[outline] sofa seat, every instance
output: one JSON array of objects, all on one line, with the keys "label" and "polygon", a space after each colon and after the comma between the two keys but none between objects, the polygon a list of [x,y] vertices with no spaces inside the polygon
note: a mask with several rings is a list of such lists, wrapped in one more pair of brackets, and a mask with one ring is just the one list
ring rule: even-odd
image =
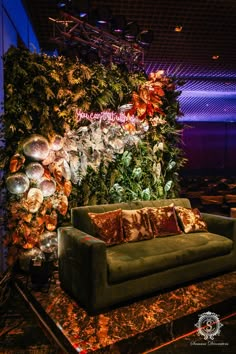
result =
[{"label": "sofa seat", "polygon": [[134,210],[149,207],[156,208],[172,204],[186,208],[191,208],[190,200],[183,198],[176,198],[174,199],[160,199],[152,201],[134,201],[127,203],[107,204],[76,207],[71,209],[71,221],[72,225],[59,227],[58,234],[59,278],[62,288],[92,315],[134,299],[178,286],[187,282],[191,282],[220,273],[236,269],[236,219],[219,215],[203,213],[201,215],[207,226],[206,231],[158,237],[147,240],[141,240],[134,242],[127,242],[111,246],[107,246],[105,242],[96,237],[96,231],[88,213],[101,213],[118,209],[127,210]]},{"label": "sofa seat", "polygon": [[223,236],[207,232],[198,233],[182,234],[169,237],[161,237],[139,242],[126,243],[107,248],[108,282],[113,283],[121,282],[161,271],[213,257],[226,254],[231,252],[233,247],[233,241]]}]

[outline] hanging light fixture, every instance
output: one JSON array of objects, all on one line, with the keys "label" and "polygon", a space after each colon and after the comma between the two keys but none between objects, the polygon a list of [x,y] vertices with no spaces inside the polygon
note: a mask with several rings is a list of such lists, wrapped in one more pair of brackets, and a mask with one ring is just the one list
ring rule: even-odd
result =
[{"label": "hanging light fixture", "polygon": [[153,40],[154,34],[153,36],[153,31],[151,30],[144,30],[140,32],[137,36],[137,41],[140,46],[145,47],[149,47]]},{"label": "hanging light fixture", "polygon": [[95,10],[96,22],[102,24],[110,22],[112,15],[111,10],[107,7],[103,6],[105,7],[100,7]]},{"label": "hanging light fixture", "polygon": [[73,0],[72,6],[72,10],[74,15],[80,17],[78,18],[84,19],[88,17],[89,11],[89,0]]},{"label": "hanging light fixture", "polygon": [[113,33],[118,34],[123,34],[124,30],[125,32],[126,24],[126,20],[125,16],[121,15],[115,15],[117,16],[113,16],[111,20],[111,29]]},{"label": "hanging light fixture", "polygon": [[57,4],[58,9],[60,9],[66,11],[70,10],[72,5],[72,0],[60,0],[62,1],[58,1]]},{"label": "hanging light fixture", "polygon": [[128,41],[135,41],[137,34],[138,36],[139,31],[139,27],[137,23],[133,21],[129,22],[128,22],[124,32],[125,39]]},{"label": "hanging light fixture", "polygon": [[71,13],[80,18],[85,18],[88,16],[89,8],[89,0],[62,0],[57,3],[57,7],[61,10]]},{"label": "hanging light fixture", "polygon": [[104,31],[110,32],[110,22],[112,17],[112,13],[109,7],[104,6],[102,7],[97,8],[90,12],[89,17],[89,23],[95,26]]}]

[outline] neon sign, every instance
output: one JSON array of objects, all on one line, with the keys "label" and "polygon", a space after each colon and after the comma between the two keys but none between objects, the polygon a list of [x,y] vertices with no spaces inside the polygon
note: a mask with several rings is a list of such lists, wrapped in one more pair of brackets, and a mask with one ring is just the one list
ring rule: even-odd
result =
[{"label": "neon sign", "polygon": [[122,124],[126,123],[127,122],[136,122],[137,118],[134,116],[126,115],[125,113],[121,112],[101,111],[103,112],[83,112],[82,110],[78,109],[76,110],[76,114],[77,116],[79,121],[83,119],[87,119],[91,121],[98,120],[105,121],[110,123],[114,123],[116,122]]}]

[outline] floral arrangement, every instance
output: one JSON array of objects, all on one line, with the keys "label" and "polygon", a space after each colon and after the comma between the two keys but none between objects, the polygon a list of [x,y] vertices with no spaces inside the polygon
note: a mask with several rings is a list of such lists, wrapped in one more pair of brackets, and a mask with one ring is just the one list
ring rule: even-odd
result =
[{"label": "floral arrangement", "polygon": [[[3,119],[2,139],[6,140],[1,152],[1,166],[5,171],[5,184],[8,195],[6,203],[7,217],[7,230],[4,243],[8,248],[8,263],[13,264],[18,255],[27,250],[41,246],[50,233],[55,233],[58,226],[69,222],[71,206],[171,197],[178,195],[178,172],[185,162],[182,152],[178,145],[182,127],[178,125],[176,118],[180,113],[178,99],[180,92],[176,91],[177,80],[166,77],[161,70],[146,77],[143,73],[126,73],[113,65],[109,68],[96,64],[89,66],[61,57],[56,58],[32,53],[11,47],[4,59],[5,67],[5,112]],[[119,112],[125,116],[124,121],[104,119],[89,119],[99,115],[102,111],[109,112]],[[85,113],[84,118],[78,117],[78,110]]]}]

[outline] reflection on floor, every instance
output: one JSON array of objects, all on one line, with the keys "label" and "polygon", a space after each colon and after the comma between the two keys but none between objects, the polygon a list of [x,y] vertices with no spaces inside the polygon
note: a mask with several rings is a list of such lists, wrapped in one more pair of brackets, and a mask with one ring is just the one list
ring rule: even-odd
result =
[{"label": "reflection on floor", "polygon": [[[203,311],[201,311],[196,317],[196,313],[188,317],[189,328],[191,328],[194,322],[195,329],[180,336],[172,339],[169,341],[161,344],[146,353],[147,354],[174,354],[178,353],[185,354],[199,354],[199,350],[203,354],[231,354],[236,352],[236,339],[235,335],[236,325],[236,298],[235,297],[209,307]],[[216,314],[218,320],[215,323],[213,319]],[[186,316],[184,319],[186,328],[187,330],[186,320]],[[203,326],[201,329],[200,323],[202,321]],[[197,321],[195,324],[196,319],[197,317]]]},{"label": "reflection on floor", "polygon": [[[232,272],[207,279],[172,290],[168,291],[115,308],[96,316],[90,316],[72,299],[61,289],[58,280],[51,284],[49,292],[31,291],[28,295],[36,305],[37,309],[44,312],[50,321],[50,326],[59,332],[62,338],[67,340],[67,352],[92,353],[117,353],[134,354],[143,353],[160,346],[176,338],[197,329],[195,325],[198,320],[198,314],[210,309],[218,309],[220,317],[232,314],[235,309],[236,303],[234,297],[236,293],[236,272]],[[178,353],[191,353],[189,341],[186,340],[178,343],[185,346],[186,351],[182,348]],[[157,352],[161,354],[168,353],[161,347]],[[20,291],[24,291],[24,286],[20,285]],[[197,352],[201,348],[196,348]]]},{"label": "reflection on floor", "polygon": [[15,287],[11,287],[9,297],[6,303],[0,309],[0,354],[7,354],[62,354],[57,345],[55,345],[54,341],[50,341],[40,324],[37,318],[21,297]]}]

